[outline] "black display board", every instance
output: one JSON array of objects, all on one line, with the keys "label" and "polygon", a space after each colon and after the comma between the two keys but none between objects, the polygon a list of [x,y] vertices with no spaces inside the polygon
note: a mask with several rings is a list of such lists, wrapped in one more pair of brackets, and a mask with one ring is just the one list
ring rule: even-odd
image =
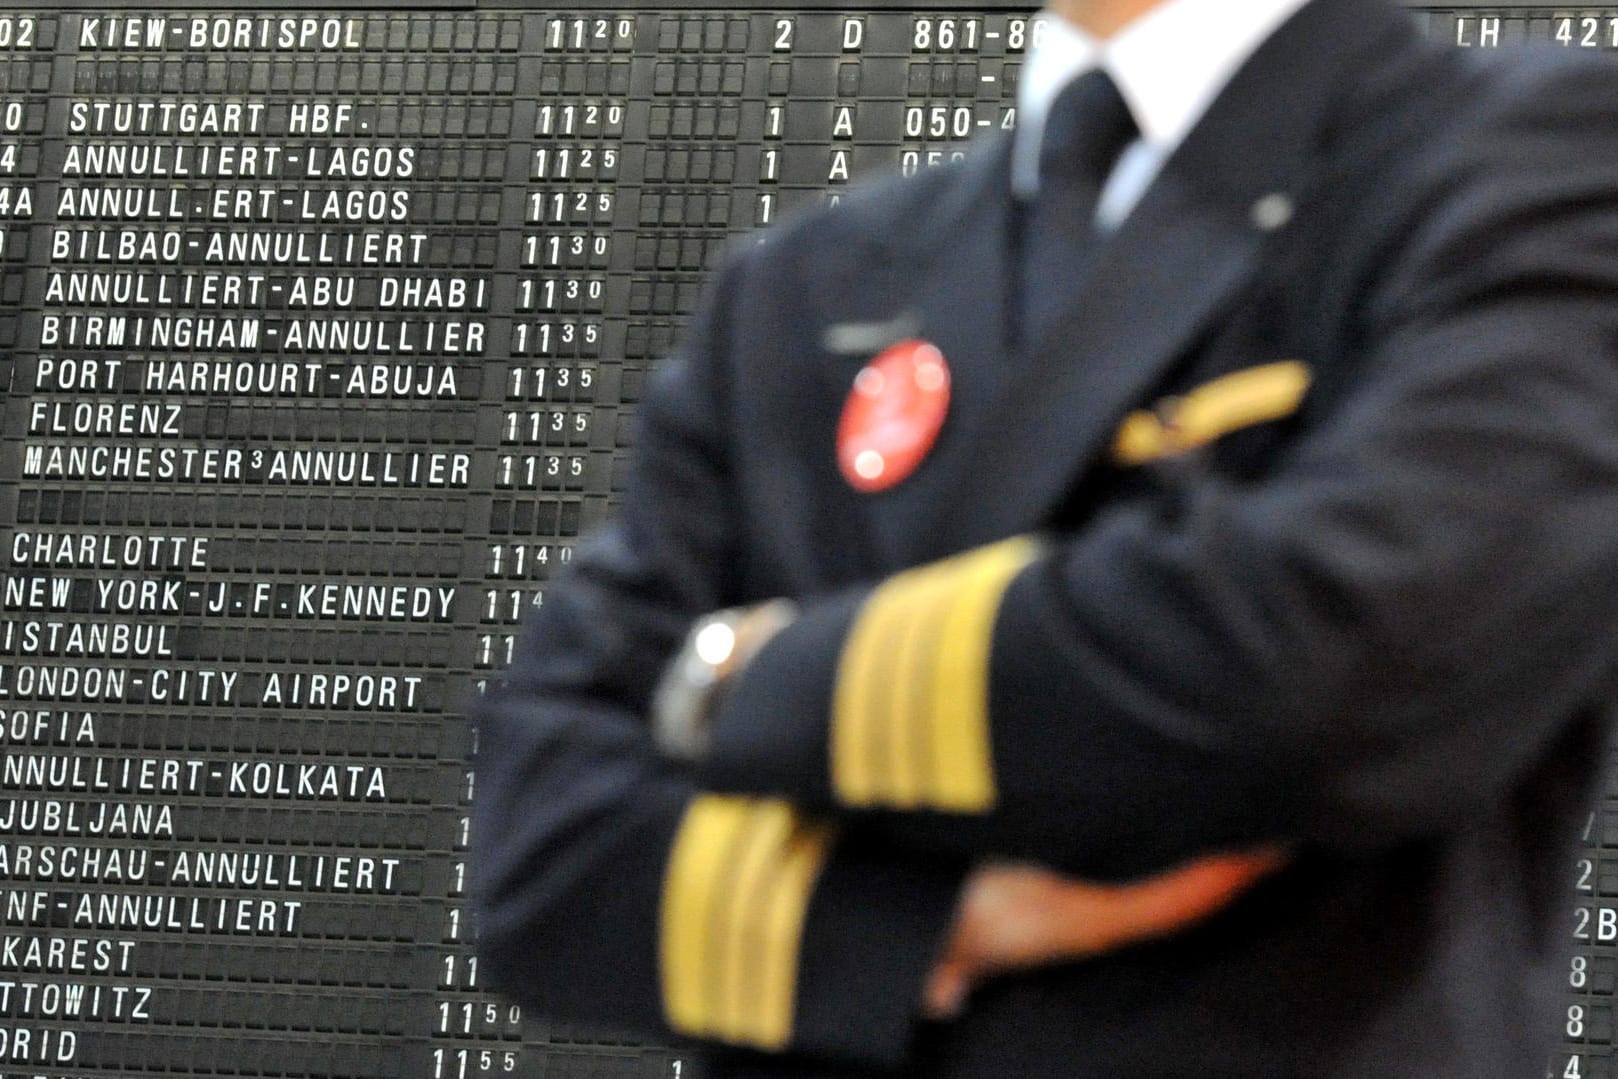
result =
[{"label": "black display board", "polygon": [[[200,1075],[445,1079],[491,1076],[683,1077],[691,1067],[675,1053],[532,1021],[480,989],[463,894],[471,735],[458,715],[480,681],[506,661],[522,611],[537,605],[578,535],[610,512],[621,475],[626,428],[650,363],[669,346],[721,247],[876,170],[916,171],[955,157],[973,135],[1013,124],[1016,76],[1039,27],[1025,13],[955,4],[926,9],[393,6],[387,8],[25,7],[0,12],[0,490],[0,1076]],[[1618,887],[1618,813],[1602,809],[1571,877],[1566,1045],[1549,1066],[1561,1079],[1609,1079]],[[1618,49],[1618,10],[1525,6],[1421,11],[1430,33],[1463,48],[1543,43]]]}]

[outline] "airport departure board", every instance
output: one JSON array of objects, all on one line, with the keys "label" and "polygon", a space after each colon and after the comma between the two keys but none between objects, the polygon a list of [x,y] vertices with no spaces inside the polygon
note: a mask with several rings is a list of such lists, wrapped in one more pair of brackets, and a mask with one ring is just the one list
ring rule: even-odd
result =
[{"label": "airport departure board", "polygon": [[[416,1079],[522,1076],[680,1078],[692,1068],[677,1053],[532,1020],[482,990],[469,939],[464,883],[471,735],[461,716],[471,694],[507,660],[517,625],[586,531],[612,511],[635,401],[726,244],[875,171],[917,172],[954,158],[975,135],[1014,125],[1017,73],[1041,29],[1025,10],[958,6],[901,9],[439,5],[398,1],[385,7],[17,7],[0,10],[0,412],[0,1076],[214,1075]],[[1591,817],[1584,860],[1571,867],[1565,1044],[1548,1067],[1564,1079],[1609,1079],[1618,917],[1618,811]],[[1429,32],[1460,47],[1618,48],[1618,8],[1478,7],[1418,11]]]}]

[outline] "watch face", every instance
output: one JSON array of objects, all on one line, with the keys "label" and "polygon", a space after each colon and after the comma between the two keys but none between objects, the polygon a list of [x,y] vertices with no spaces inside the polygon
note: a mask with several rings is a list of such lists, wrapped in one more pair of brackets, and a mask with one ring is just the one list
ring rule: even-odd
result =
[{"label": "watch face", "polygon": [[724,618],[710,618],[698,626],[691,639],[691,647],[697,658],[710,667],[717,668],[728,662],[735,653],[737,638],[734,628]]}]

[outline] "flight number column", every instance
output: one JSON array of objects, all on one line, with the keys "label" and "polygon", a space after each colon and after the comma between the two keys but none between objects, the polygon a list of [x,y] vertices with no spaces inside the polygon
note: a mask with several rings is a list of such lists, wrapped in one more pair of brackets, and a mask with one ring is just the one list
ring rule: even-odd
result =
[{"label": "flight number column", "polygon": [[947,12],[914,14],[908,17],[909,56],[898,165],[904,176],[964,158],[968,141],[996,131],[1009,132],[1016,126],[1016,92],[1022,57],[1043,38],[1044,19],[996,13]]},{"label": "flight number column", "polygon": [[1486,8],[1422,8],[1414,16],[1433,40],[1466,49],[1490,49],[1523,45],[1550,46],[1589,52],[1618,52],[1618,7],[1574,9],[1490,7]]}]

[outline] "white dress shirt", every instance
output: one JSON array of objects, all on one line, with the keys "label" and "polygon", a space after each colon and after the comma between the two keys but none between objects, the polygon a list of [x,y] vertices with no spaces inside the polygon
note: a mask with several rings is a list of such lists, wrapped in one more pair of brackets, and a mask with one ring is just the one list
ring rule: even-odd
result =
[{"label": "white dress shirt", "polygon": [[1120,156],[1097,205],[1097,225],[1112,230],[1129,214],[1168,159],[1241,65],[1285,21],[1309,0],[1166,0],[1108,39],[1099,40],[1047,11],[1036,17],[1044,21],[1043,39],[1024,67],[1018,91],[1018,121],[1013,152],[1013,188],[1022,199],[1031,198],[1037,192],[1040,137],[1051,103],[1071,79],[1098,66],[1109,72],[1130,108],[1141,134]]}]

